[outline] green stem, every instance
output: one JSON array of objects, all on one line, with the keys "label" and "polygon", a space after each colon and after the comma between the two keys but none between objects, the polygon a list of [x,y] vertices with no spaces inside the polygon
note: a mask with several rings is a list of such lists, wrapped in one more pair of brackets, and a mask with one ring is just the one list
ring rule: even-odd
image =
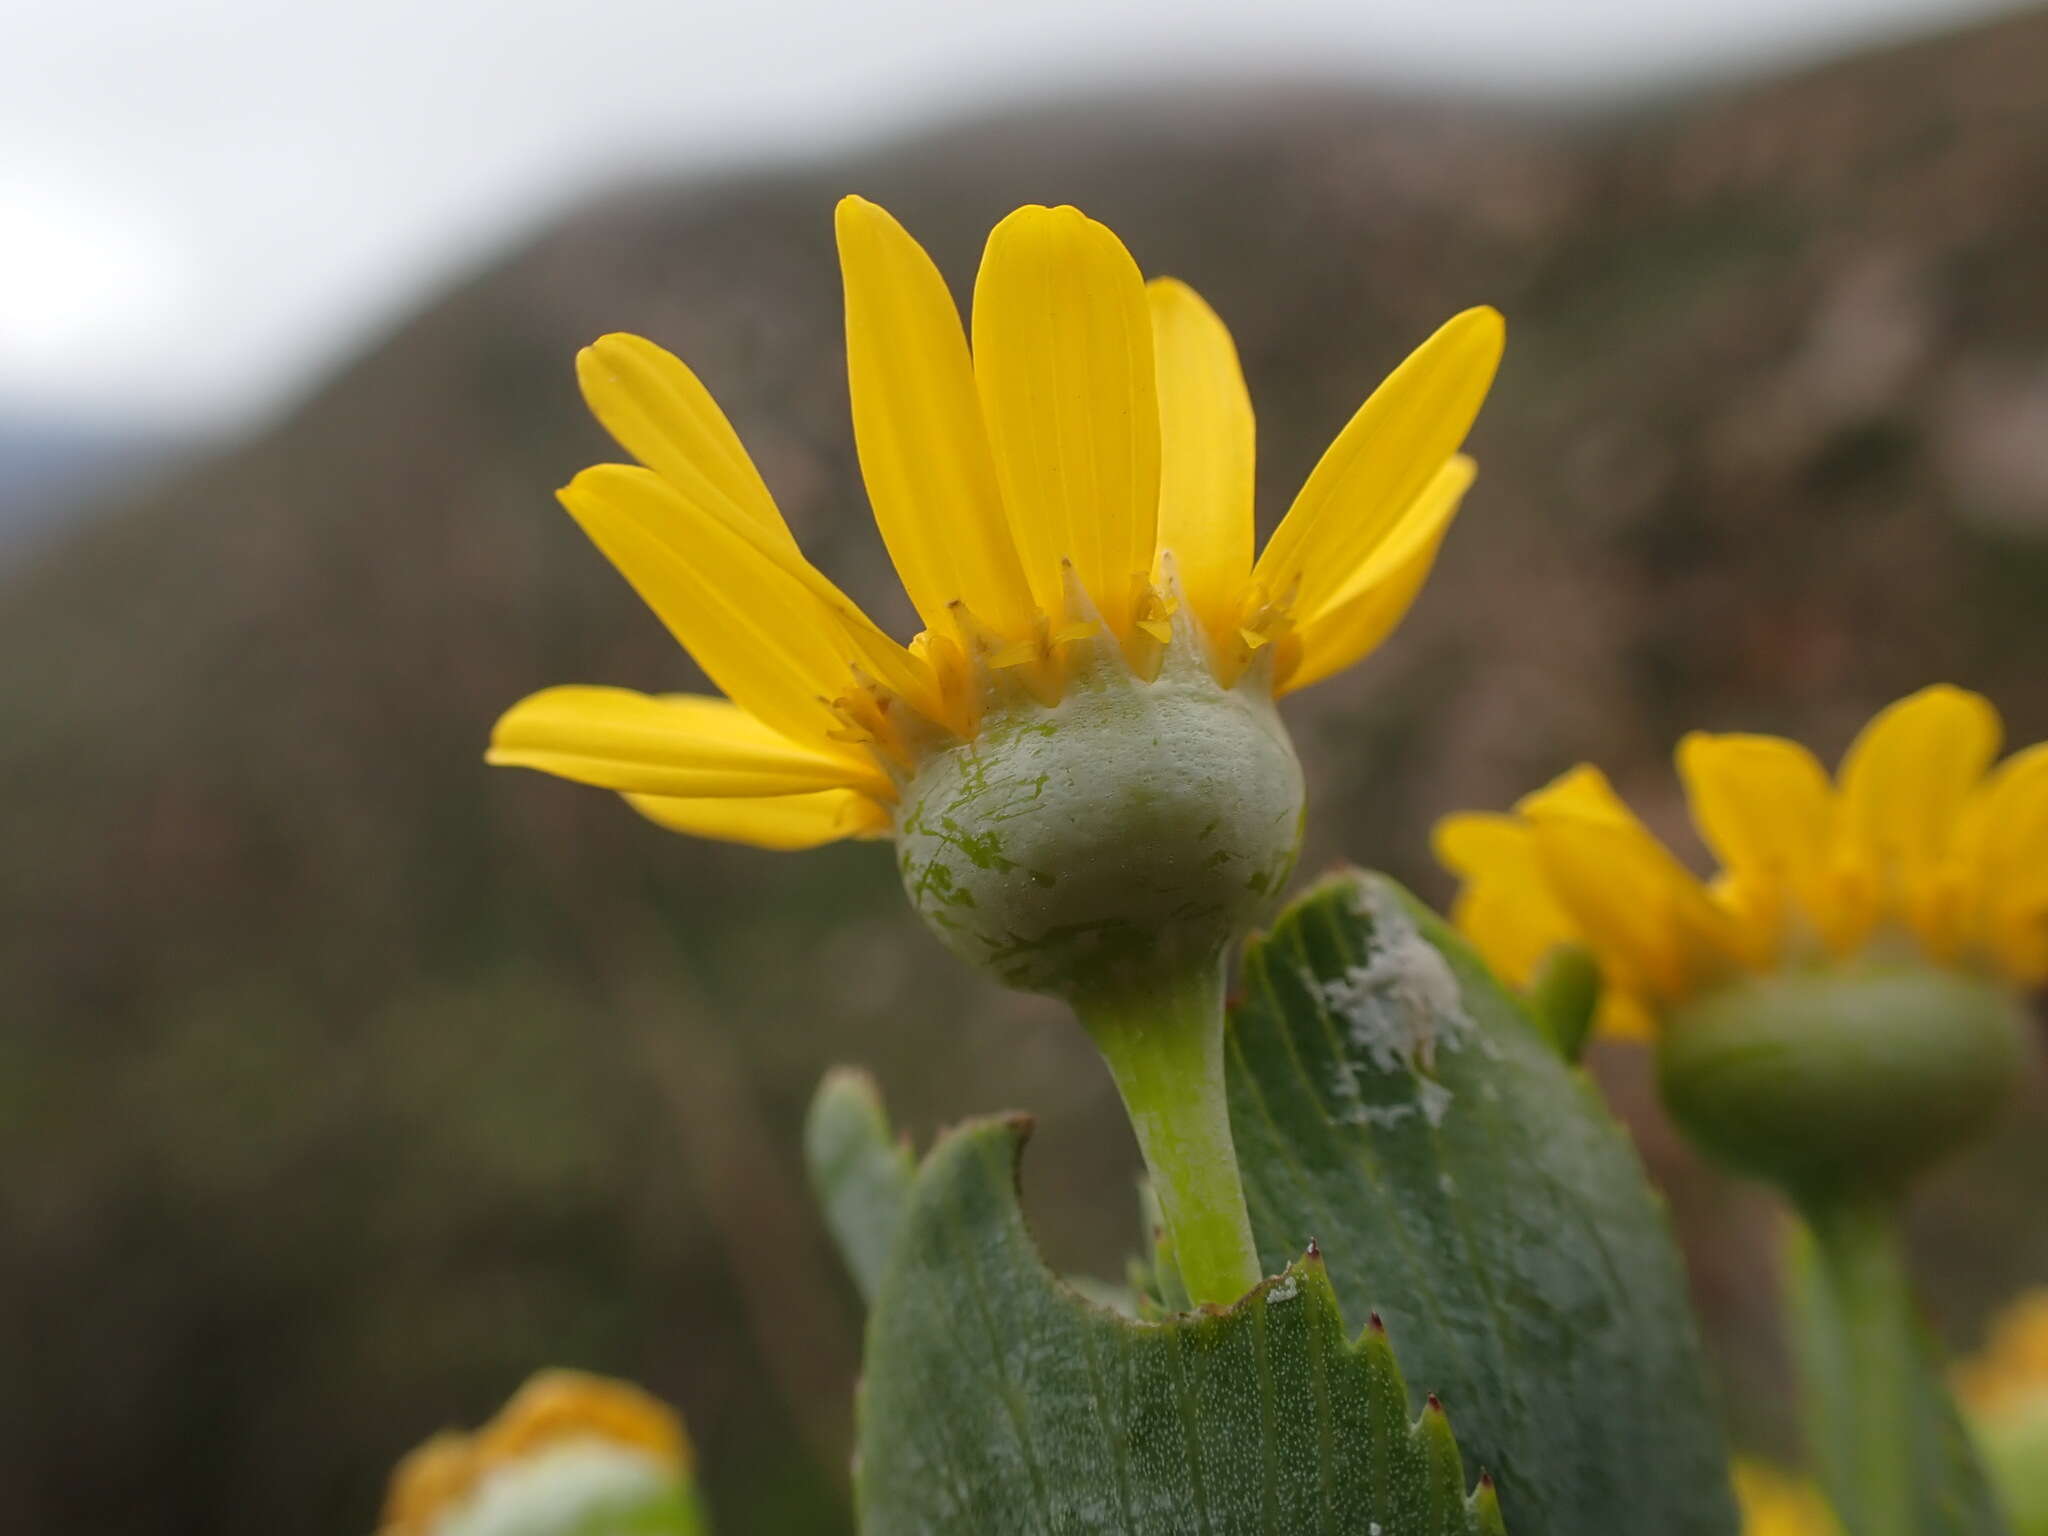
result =
[{"label": "green stem", "polygon": [[1076,1010],[1107,1061],[1136,1133],[1186,1291],[1193,1302],[1228,1306],[1257,1284],[1261,1276],[1229,1123],[1223,1071],[1224,960],[1216,956],[1155,984],[1113,993],[1097,992],[1076,1000]]},{"label": "green stem", "polygon": [[1837,1197],[1807,1202],[1806,1215],[1815,1240],[1806,1366],[1810,1421],[1826,1484],[1850,1536],[1916,1536],[1915,1464],[1920,1454],[1915,1396],[1919,1389],[1917,1331],[1895,1200],[1885,1197]]}]

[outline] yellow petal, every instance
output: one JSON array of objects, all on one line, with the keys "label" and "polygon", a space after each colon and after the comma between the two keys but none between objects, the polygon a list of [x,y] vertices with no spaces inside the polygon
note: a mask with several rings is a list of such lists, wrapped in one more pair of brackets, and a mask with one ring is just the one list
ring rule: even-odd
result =
[{"label": "yellow petal", "polygon": [[687,1472],[694,1455],[680,1418],[668,1406],[631,1383],[572,1369],[550,1368],[533,1375],[476,1436],[476,1457],[485,1470],[519,1461],[562,1442],[595,1440],[632,1449],[678,1472]]},{"label": "yellow petal", "polygon": [[2030,922],[2012,925],[2001,931],[1999,939],[1998,959],[2006,974],[2023,987],[2039,987],[2048,982],[2048,913],[2036,912]]},{"label": "yellow petal", "polygon": [[1742,1518],[1742,1536],[1840,1536],[1841,1529],[1824,1498],[1815,1487],[1787,1476],[1764,1463],[1740,1457],[1733,1466],[1733,1481]]},{"label": "yellow petal", "polygon": [[1254,578],[1263,591],[1277,599],[1295,591],[1295,613],[1300,621],[1312,620],[1334,598],[1430,483],[1465,438],[1492,382],[1504,343],[1504,322],[1496,311],[1481,306],[1454,317],[1403,362],[1359,409],[1318,463],[1255,567]]},{"label": "yellow petal", "polygon": [[2048,980],[2048,744],[2039,744],[2014,755],[2002,764],[1972,800],[1962,818],[1950,864],[1971,898],[1971,936],[1988,946],[2009,975],[2026,986]]},{"label": "yellow petal", "polygon": [[1980,1421],[1997,1419],[2040,1402],[2048,1391],[2048,1287],[2035,1286],[2004,1305],[1991,1321],[1983,1347],[1976,1355],[1959,1362],[1952,1373],[1957,1395]]},{"label": "yellow petal", "polygon": [[1714,904],[1703,885],[1629,813],[1597,771],[1583,766],[1522,803],[1549,886],[1584,935],[1611,981],[1663,1003],[1674,1002],[1728,970],[1738,959],[1739,934],[1729,917]]},{"label": "yellow petal", "polygon": [[965,336],[946,283],[924,251],[889,213],[863,199],[848,196],[837,207],[836,228],[845,291],[847,352],[853,422],[860,463],[878,525],[903,583],[927,628],[950,633],[949,603],[962,600],[989,627],[1014,638],[1029,633],[1034,606],[1003,512]]},{"label": "yellow petal", "polygon": [[1841,804],[1837,859],[1850,878],[1867,888],[1879,911],[1890,911],[1924,928],[1941,901],[1940,867],[1963,809],[1997,752],[2002,729],[1996,710],[1982,696],[1948,685],[1935,685],[1887,707],[1863,729],[1845,757],[1840,774]]},{"label": "yellow petal", "polygon": [[1540,870],[1527,826],[1513,816],[1481,812],[1462,812],[1441,817],[1432,830],[1432,849],[1441,864],[1464,879],[1473,880],[1503,875],[1526,880],[1540,879]]},{"label": "yellow petal", "polygon": [[1763,735],[1691,733],[1681,741],[1676,756],[1696,827],[1741,891],[1739,904],[1758,942],[1774,954],[1793,904],[1802,908],[1813,932],[1824,935],[1834,931],[1833,914],[1823,910],[1828,901],[1827,864],[1833,830],[1834,792],[1825,770],[1806,748],[1790,741]]},{"label": "yellow petal", "polygon": [[[1480,813],[1463,813],[1443,818],[1434,829],[1433,844],[1438,860],[1466,880],[1452,908],[1453,921],[1500,976],[1518,989],[1530,985],[1546,957],[1561,944],[1588,945],[1586,935],[1552,890],[1531,825],[1515,817]],[[1603,975],[1593,1028],[1612,1039],[1647,1040],[1654,1036],[1653,1021],[1642,1000],[1627,989],[1641,982],[1597,955]]]},{"label": "yellow petal", "polygon": [[871,794],[889,795],[891,783],[876,767],[861,771],[843,757],[810,750],[777,733],[726,699],[685,695],[656,698],[616,687],[565,686],[548,689],[516,704],[496,723],[487,760],[495,765],[528,767],[600,788],[672,796],[783,795],[855,784]]},{"label": "yellow petal", "polygon": [[388,1487],[380,1529],[384,1536],[417,1536],[433,1530],[447,1512],[467,1497],[482,1474],[472,1436],[445,1429],[406,1455],[394,1469]]},{"label": "yellow petal", "polygon": [[918,703],[931,695],[931,676],[815,569],[760,529],[716,506],[696,502],[650,471],[606,464],[584,471],[559,494],[564,505],[723,692],[782,734],[814,748],[844,725],[828,703],[849,691],[855,664]]},{"label": "yellow petal", "polygon": [[1524,797],[1515,806],[1516,813],[1525,818],[1550,815],[1568,815],[1647,833],[1613,789],[1603,772],[1588,764],[1580,764]]},{"label": "yellow petal", "polygon": [[1149,576],[1153,561],[1160,476],[1158,413],[1149,310],[1139,269],[1113,233],[1074,209],[1029,206],[1008,215],[991,233],[976,283],[972,326],[975,373],[1006,513],[1037,605],[1051,616],[1064,611],[1062,560],[1068,560],[1105,621],[1119,637],[1130,634],[1136,585]]},{"label": "yellow petal", "polygon": [[1681,741],[1675,757],[1697,827],[1724,867],[1737,873],[1781,882],[1803,878],[1824,863],[1831,831],[1833,791],[1824,769],[1806,748],[1784,739],[1763,735],[1691,733]]},{"label": "yellow petal", "polygon": [[1548,899],[1545,887],[1535,888],[1547,898],[1539,902],[1502,884],[1482,881],[1465,888],[1451,905],[1453,925],[1466,936],[1496,974],[1509,986],[1521,990],[1530,986],[1545,957],[1558,945],[1573,942],[1577,931],[1560,907]]},{"label": "yellow petal", "polygon": [[1473,461],[1459,454],[1449,460],[1321,614],[1297,629],[1298,661],[1275,679],[1275,693],[1282,695],[1304,688],[1350,666],[1375,650],[1403,619],[1425,583],[1452,520],[1477,471]]},{"label": "yellow petal", "polygon": [[579,352],[577,378],[588,405],[605,429],[635,458],[697,500],[719,499],[795,549],[794,541],[760,475],[733,428],[708,391],[684,363],[654,343],[633,335],[615,332]]},{"label": "yellow petal", "polygon": [[1664,1003],[1675,1002],[1716,973],[1714,958],[1728,948],[1712,942],[1715,926],[1704,891],[1684,885],[1654,849],[1621,830],[1598,822],[1564,818],[1537,823],[1537,843],[1550,884],[1608,973],[1629,990],[1642,992]]},{"label": "yellow petal", "polygon": [[[1250,574],[1254,536],[1255,427],[1252,406],[1232,339],[1220,318],[1191,288],[1175,279],[1157,279],[1148,285],[1159,399],[1161,454],[1157,539],[1161,554],[1171,554],[1182,596],[1212,635],[1223,636],[1234,626]],[[1154,568],[1154,583],[1163,583],[1163,571]]]},{"label": "yellow petal", "polygon": [[1453,921],[1501,978],[1516,988],[1528,986],[1544,958],[1559,944],[1580,941],[1578,929],[1550,891],[1537,854],[1532,829],[1512,817],[1467,812],[1442,819],[1433,832],[1436,857],[1466,881],[1451,909]]},{"label": "yellow petal", "polygon": [[1657,1037],[1655,1017],[1642,999],[1624,990],[1617,984],[1609,984],[1603,976],[1603,983],[1594,1017],[1593,1030],[1595,1034],[1611,1039],[1648,1043]]},{"label": "yellow petal", "polygon": [[875,838],[887,835],[890,824],[887,812],[873,800],[853,790],[839,789],[782,797],[694,799],[631,794],[624,797],[634,809],[661,826],[685,834],[786,851],[807,849],[850,838]]}]

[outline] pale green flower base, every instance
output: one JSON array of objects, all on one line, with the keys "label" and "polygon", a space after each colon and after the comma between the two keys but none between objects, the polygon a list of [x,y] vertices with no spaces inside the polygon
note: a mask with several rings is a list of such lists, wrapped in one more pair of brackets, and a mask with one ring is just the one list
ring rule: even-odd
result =
[{"label": "pale green flower base", "polygon": [[1726,1163],[1783,1189],[1807,1209],[1894,1194],[1988,1126],[2019,1082],[2026,1053],[2025,1021],[2013,992],[1995,982],[1917,959],[1897,960],[1874,956],[1831,966],[1742,977],[1670,1012],[1663,1021],[1657,1066],[1664,1100],[1691,1137]]},{"label": "pale green flower base", "polygon": [[1794,1252],[1794,1316],[1811,1445],[1822,1483],[1849,1536],[1988,1536],[2003,1529],[1976,1456],[1945,1385],[1938,1352],[1916,1309],[1900,1234],[1905,1193],[1923,1172],[1981,1133],[2013,1090],[2025,1057],[2025,1032],[2016,999],[1997,983],[1908,954],[1876,952],[1844,963],[1743,977],[1674,1009],[1663,1020],[1657,1067],[1665,1104],[1697,1143],[1731,1166],[1776,1185],[1804,1216],[1811,1238]]},{"label": "pale green flower base", "polygon": [[463,1503],[436,1524],[433,1536],[702,1536],[706,1529],[696,1498],[669,1464],[632,1448],[593,1438],[565,1442],[508,1465],[487,1477]]},{"label": "pale green flower base", "polygon": [[1222,955],[1267,913],[1295,863],[1305,796],[1299,764],[1261,676],[1224,690],[1209,673],[1194,636],[1181,635],[1167,652],[1158,678],[1146,683],[1111,654],[1070,678],[1066,697],[1049,709],[1028,700],[989,712],[977,737],[932,755],[905,791],[895,828],[900,873],[913,906],[950,950],[1011,988],[1064,997],[1176,980],[1192,959]]}]

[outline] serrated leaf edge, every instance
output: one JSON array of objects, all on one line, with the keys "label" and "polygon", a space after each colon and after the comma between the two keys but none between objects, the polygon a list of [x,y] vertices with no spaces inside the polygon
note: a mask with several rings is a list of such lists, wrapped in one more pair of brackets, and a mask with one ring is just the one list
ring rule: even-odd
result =
[{"label": "serrated leaf edge", "polygon": [[[916,1166],[906,1203],[914,1203],[919,1185],[938,1176],[946,1158],[984,1154],[983,1147],[994,1136],[1006,1137],[1010,1198],[1039,1279],[1069,1304],[1109,1320],[1113,1325],[1138,1331],[1215,1326],[1247,1314],[1255,1307],[1282,1304],[1294,1298],[1289,1286],[1312,1286],[1341,1325],[1343,1310],[1329,1279],[1322,1251],[1314,1242],[1279,1274],[1267,1276],[1228,1307],[1209,1304],[1152,1318],[1131,1318],[1077,1290],[1046,1262],[1022,1205],[1022,1168],[1025,1149],[1036,1128],[1035,1116],[1021,1110],[966,1118],[941,1129]],[[1468,1488],[1461,1454],[1447,1408],[1434,1393],[1426,1395],[1423,1408],[1406,1420],[1408,1441],[1424,1453],[1447,1494],[1453,1490],[1465,1509],[1472,1536],[1506,1536],[1494,1480],[1484,1470]],[[1354,1356],[1374,1355],[1407,1401],[1413,1401],[1392,1341],[1377,1312],[1355,1334],[1344,1332],[1342,1347]]]}]

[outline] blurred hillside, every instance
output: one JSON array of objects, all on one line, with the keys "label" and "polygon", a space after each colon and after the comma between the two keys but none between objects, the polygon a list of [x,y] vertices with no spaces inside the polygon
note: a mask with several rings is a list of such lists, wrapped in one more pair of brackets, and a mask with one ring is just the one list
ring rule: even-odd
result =
[{"label": "blurred hillside", "polygon": [[60,527],[85,503],[114,496],[179,455],[189,456],[190,446],[170,434],[144,428],[83,422],[15,408],[0,398],[0,563],[14,560],[29,537]]},{"label": "blurred hillside", "polygon": [[[1136,1216],[1112,1170],[1136,1164],[1104,1074],[1054,1007],[1004,997],[959,972],[902,909],[880,848],[781,857],[667,838],[603,795],[480,765],[484,734],[504,704],[551,681],[694,686],[688,664],[547,494],[610,451],[575,399],[572,353],[603,330],[635,329],[682,353],[721,397],[815,560],[908,633],[851,459],[830,206],[857,189],[901,215],[965,294],[986,228],[1020,201],[1076,201],[1120,231],[1146,268],[1193,281],[1236,329],[1260,413],[1261,502],[1270,523],[1349,411],[1405,350],[1457,307],[1488,300],[1511,317],[1509,361],[1474,442],[1483,476],[1424,601],[1379,657],[1290,706],[1315,796],[1308,869],[1346,853],[1444,895],[1424,842],[1436,814],[1504,802],[1582,756],[1599,760],[1668,833],[1684,836],[1666,754],[1689,726],[1788,730],[1832,754],[1876,705],[1941,677],[1989,691],[2022,742],[2048,736],[2048,24],[2042,14],[1717,98],[1590,120],[1281,90],[1064,106],[965,124],[835,164],[617,191],[427,309],[269,431],[79,530],[0,584],[0,794],[13,809],[1,881],[0,1500],[29,1529],[123,1533],[362,1532],[390,1458],[445,1421],[480,1418],[533,1364],[558,1361],[632,1373],[686,1407],[726,1531],[837,1530],[858,1317],[799,1188],[795,1124],[827,1062],[867,1060],[921,1140],[949,1117],[1014,1104],[1041,1114],[1027,1195],[1056,1262],[1110,1268]],[[2034,1106],[1924,1213],[1943,1323],[1966,1338],[1989,1298],[2048,1267],[2036,1200],[2048,1113]],[[1687,1163],[1647,1111],[1639,1061],[1606,1063],[1688,1230],[1732,1389],[1772,1382],[1761,1205]],[[1746,1431],[1782,1434],[1782,1414],[1738,1402]]]}]

